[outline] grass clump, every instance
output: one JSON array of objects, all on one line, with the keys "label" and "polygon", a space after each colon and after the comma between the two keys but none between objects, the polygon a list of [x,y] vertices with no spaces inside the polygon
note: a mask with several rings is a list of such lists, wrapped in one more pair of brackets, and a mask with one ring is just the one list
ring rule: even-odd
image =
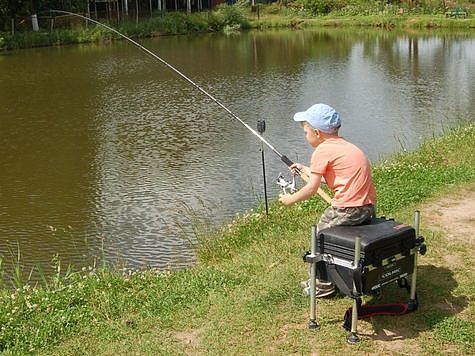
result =
[{"label": "grass clump", "polygon": [[220,31],[224,29],[231,28],[239,29],[242,28],[249,28],[243,9],[241,7],[224,4],[219,4],[216,8],[209,16],[209,28],[215,31]]},{"label": "grass clump", "polygon": [[103,330],[104,326],[118,321],[126,326],[133,325],[136,321],[152,317],[159,317],[157,326],[168,328],[174,326],[176,316],[192,305],[207,304],[207,294],[211,292],[225,293],[225,288],[238,284],[240,280],[226,272],[211,268],[194,270],[190,272],[161,273],[153,271],[142,272],[118,271],[91,268],[80,273],[69,273],[54,286],[50,285],[44,288],[25,286],[12,291],[4,290],[0,296],[0,351],[9,351],[23,353],[32,352],[58,342],[66,336],[74,334],[80,331],[87,333],[98,333],[107,339],[115,338],[114,333],[107,327]]}]

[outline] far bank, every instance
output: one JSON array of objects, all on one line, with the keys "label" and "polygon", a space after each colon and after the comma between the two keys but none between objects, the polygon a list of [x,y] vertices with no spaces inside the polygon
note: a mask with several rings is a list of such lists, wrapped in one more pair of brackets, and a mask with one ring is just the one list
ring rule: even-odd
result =
[{"label": "far bank", "polygon": [[[254,29],[289,28],[293,29],[306,28],[352,28],[356,30],[364,28],[374,28],[387,30],[420,31],[453,31],[471,33],[475,28],[475,17],[469,14],[466,18],[448,17],[443,13],[431,15],[404,13],[399,14],[393,11],[367,15],[342,14],[314,15],[305,11],[284,7],[278,7],[274,4],[268,5],[261,4],[256,7],[242,6],[221,5],[208,12],[187,13],[179,12],[156,12],[153,17],[136,21],[107,21],[98,19],[125,35],[135,39],[172,35],[180,35],[219,32],[234,33],[244,30]],[[34,32],[27,30],[13,34],[5,32],[0,33],[0,51],[7,50],[47,46],[58,46],[71,44],[108,42],[122,39],[119,35],[97,25],[91,24],[80,18],[73,18],[66,27],[58,27],[53,30],[41,27],[39,32]]]}]

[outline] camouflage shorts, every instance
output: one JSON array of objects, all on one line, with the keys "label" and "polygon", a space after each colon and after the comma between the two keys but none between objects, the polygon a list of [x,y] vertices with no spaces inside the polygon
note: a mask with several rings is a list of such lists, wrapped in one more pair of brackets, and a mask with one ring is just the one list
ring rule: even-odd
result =
[{"label": "camouflage shorts", "polygon": [[363,223],[375,217],[375,209],[374,205],[364,205],[366,206],[358,207],[338,208],[330,206],[323,212],[317,225],[317,230],[319,231],[323,229],[338,225],[358,225]]}]

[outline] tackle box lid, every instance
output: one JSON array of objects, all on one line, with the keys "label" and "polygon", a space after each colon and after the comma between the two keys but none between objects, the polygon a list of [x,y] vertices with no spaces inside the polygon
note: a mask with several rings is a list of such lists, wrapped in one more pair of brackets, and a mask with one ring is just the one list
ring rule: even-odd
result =
[{"label": "tackle box lid", "polygon": [[361,250],[363,254],[370,250],[383,248],[389,244],[401,245],[402,249],[410,249],[414,247],[416,238],[415,229],[408,225],[392,220],[388,220],[381,218],[375,218],[368,224],[352,226],[336,226],[321,230],[318,234],[318,244],[327,246],[331,245],[345,247],[354,250],[356,236],[361,237]]}]

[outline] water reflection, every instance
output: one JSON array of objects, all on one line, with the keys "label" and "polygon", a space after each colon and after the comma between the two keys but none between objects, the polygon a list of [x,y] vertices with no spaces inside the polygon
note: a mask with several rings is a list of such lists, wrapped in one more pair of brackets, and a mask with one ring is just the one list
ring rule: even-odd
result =
[{"label": "water reflection", "polygon": [[[59,254],[64,263],[81,266],[104,260],[133,267],[182,267],[194,262],[193,222],[199,219],[207,225],[219,224],[237,212],[253,207],[262,196],[262,184],[259,143],[248,131],[202,94],[162,65],[125,42],[104,46],[81,46],[27,50],[0,56],[0,240],[0,255],[8,261],[19,244],[25,266],[39,265],[46,271],[54,254]],[[359,145],[376,161],[403,146],[412,149],[421,139],[452,125],[462,118],[474,117],[475,41],[474,36],[426,35],[387,32],[309,31],[271,31],[247,33],[231,37],[215,35],[169,37],[143,41],[145,45],[181,70],[252,126],[263,117],[267,122],[266,138],[292,159],[308,160],[311,154],[298,127],[290,119],[293,113],[317,102],[328,102],[339,110],[343,118],[343,134]],[[287,168],[269,151],[266,156],[269,181]],[[268,183],[271,197],[277,195],[277,187]]]}]

